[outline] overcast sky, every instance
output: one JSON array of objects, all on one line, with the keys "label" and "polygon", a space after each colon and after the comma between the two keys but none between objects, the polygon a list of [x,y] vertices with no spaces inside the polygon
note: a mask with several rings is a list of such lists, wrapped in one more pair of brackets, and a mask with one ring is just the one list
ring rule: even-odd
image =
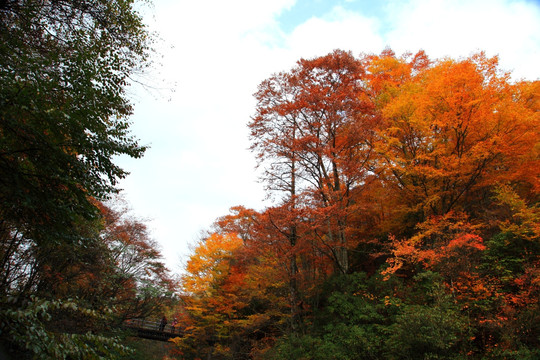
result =
[{"label": "overcast sky", "polygon": [[248,150],[249,144],[247,125],[256,108],[253,96],[259,83],[274,73],[291,69],[298,59],[325,55],[335,49],[351,50],[355,56],[361,53],[379,53],[388,46],[398,54],[424,49],[431,58],[450,57],[465,57],[482,49],[490,56],[499,54],[501,67],[512,71],[514,79],[538,80],[540,75],[540,2],[528,0],[342,0],[154,0],[153,7],[144,11],[146,24],[162,38],[156,45],[160,64],[144,81],[157,90],[134,88],[131,93],[135,109],[132,130],[141,143],[150,147],[143,159],[120,158],[117,162],[131,174],[119,184],[135,214],[147,219],[153,237],[160,245],[168,267],[175,272],[181,272],[181,263],[189,254],[188,244],[198,241],[200,231],[208,228],[217,217],[227,214],[230,206],[241,205],[259,210],[264,207],[262,185],[257,182],[254,158]]}]

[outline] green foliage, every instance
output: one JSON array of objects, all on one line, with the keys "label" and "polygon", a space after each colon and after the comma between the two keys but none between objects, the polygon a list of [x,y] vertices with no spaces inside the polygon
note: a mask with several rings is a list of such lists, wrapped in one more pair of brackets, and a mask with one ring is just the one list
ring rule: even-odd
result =
[{"label": "green foliage", "polygon": [[516,350],[509,350],[497,349],[489,353],[484,359],[489,360],[536,360],[540,358],[540,349],[533,349],[525,347],[521,347]]},{"label": "green foliage", "polygon": [[394,312],[399,303],[389,296],[377,297],[387,292],[392,286],[383,287],[378,295],[371,293],[369,289],[373,283],[364,273],[355,273],[348,275],[334,276],[324,286],[326,298],[320,311],[316,312],[311,326],[308,326],[308,333],[304,335],[292,334],[281,339],[276,347],[270,354],[270,358],[287,359],[380,359],[384,349],[384,339],[388,328],[389,320],[388,315]]},{"label": "green foliage", "polygon": [[396,316],[392,325],[387,328],[387,337],[385,341],[385,358],[392,359],[457,359],[462,358],[470,333],[468,319],[462,312],[451,296],[446,294],[443,279],[440,274],[430,271],[426,271],[416,275],[412,280],[409,290],[400,306],[399,312]]},{"label": "green foliage", "polygon": [[120,337],[97,335],[90,332],[82,333],[53,331],[54,323],[59,313],[65,316],[68,312],[72,318],[75,314],[85,321],[96,321],[105,322],[110,321],[112,310],[107,314],[81,306],[80,302],[73,300],[57,300],[51,301],[37,298],[33,299],[23,307],[8,308],[0,310],[0,336],[9,338],[11,351],[19,354],[28,353],[35,359],[51,360],[76,358],[77,359],[119,359],[123,356],[129,354],[131,350],[121,344]]},{"label": "green foliage", "polygon": [[[312,326],[306,335],[290,334],[279,340],[277,345],[269,354],[269,358],[276,359],[447,359],[462,359],[463,347],[469,335],[467,320],[449,296],[444,294],[440,275],[427,271],[418,275],[412,289],[406,290],[397,278],[393,278],[384,283],[379,275],[368,278],[365,273],[356,273],[332,278],[325,286],[326,291],[333,288],[320,312],[315,313]],[[391,293],[400,293],[405,296],[402,300]],[[419,297],[418,293],[424,293],[423,299]],[[419,303],[405,303],[410,300]]]},{"label": "green foliage", "polygon": [[502,232],[494,236],[486,242],[486,250],[484,253],[484,263],[483,267],[493,276],[497,278],[504,283],[508,283],[524,271],[524,265],[531,256],[540,252],[540,245],[536,242],[532,242],[508,232]]},{"label": "green foliage", "polygon": [[74,236],[69,230],[80,216],[91,218],[97,214],[87,196],[105,197],[112,192],[118,179],[127,174],[112,161],[114,156],[124,154],[139,158],[145,150],[129,133],[127,117],[133,111],[124,93],[128,80],[138,68],[145,66],[148,55],[147,34],[140,17],[134,10],[132,0],[117,0],[45,2],[33,0],[1,2],[0,14],[0,173],[3,180],[0,184],[0,214],[2,222],[1,231],[19,231],[38,241],[74,241]]},{"label": "green foliage", "polygon": [[447,300],[434,305],[415,305],[405,306],[402,311],[397,317],[396,321],[388,330],[389,337],[386,342],[386,349],[389,354],[389,359],[454,359],[459,358],[460,343],[467,338],[468,329],[466,320],[455,306]]},{"label": "green foliage", "polygon": [[540,250],[540,244],[536,241],[532,241],[521,234],[516,234],[508,231],[504,231],[495,235],[486,242],[486,248],[480,270],[489,281],[493,295],[488,299],[480,299],[473,301],[476,308],[481,310],[476,316],[483,320],[481,325],[477,326],[477,331],[487,343],[498,343],[496,347],[488,348],[489,358],[499,359],[522,358],[535,358],[536,350],[540,345],[540,307],[538,303],[540,292],[538,266]]}]

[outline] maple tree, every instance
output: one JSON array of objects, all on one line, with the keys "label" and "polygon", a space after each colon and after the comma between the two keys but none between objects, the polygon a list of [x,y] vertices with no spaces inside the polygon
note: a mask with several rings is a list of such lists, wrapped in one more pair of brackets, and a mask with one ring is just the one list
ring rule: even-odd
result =
[{"label": "maple tree", "polygon": [[[370,164],[371,147],[369,142],[371,126],[374,118],[371,113],[372,105],[361,84],[364,72],[360,62],[347,52],[336,51],[326,56],[309,60],[301,59],[297,67],[286,73],[280,73],[261,83],[256,97],[258,101],[257,112],[250,124],[253,146],[261,163],[266,165],[264,176],[270,189],[286,191],[288,200],[295,207],[296,196],[309,194],[313,205],[312,217],[319,223],[318,235],[326,248],[338,271],[347,272],[349,267],[347,249],[349,245],[346,235],[346,215],[350,202],[350,190],[364,180]],[[290,231],[291,243],[295,242],[294,227]]]}]

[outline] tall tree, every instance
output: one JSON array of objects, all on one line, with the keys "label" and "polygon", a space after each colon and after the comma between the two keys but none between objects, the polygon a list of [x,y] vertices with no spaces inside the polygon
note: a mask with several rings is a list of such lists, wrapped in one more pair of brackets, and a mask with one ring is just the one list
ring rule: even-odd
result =
[{"label": "tall tree", "polygon": [[298,193],[300,186],[302,168],[299,165],[299,141],[300,135],[298,114],[293,110],[295,94],[299,91],[291,83],[291,75],[287,73],[279,73],[261,83],[255,96],[257,100],[257,112],[250,124],[252,145],[251,150],[256,153],[259,167],[264,167],[263,178],[270,196],[273,193],[281,193],[283,197],[283,206],[289,209],[288,221],[285,227],[276,225],[270,212],[266,212],[268,221],[277,231],[279,237],[284,236],[288,241],[289,249],[286,253],[288,258],[289,287],[291,316],[291,327],[296,327],[298,295],[297,277],[298,273],[297,255],[298,231],[298,221],[295,217]]},{"label": "tall tree", "polygon": [[336,266],[337,271],[348,272],[348,262],[346,229],[347,225],[347,210],[350,205],[350,192],[352,188],[361,184],[369,168],[371,157],[371,148],[369,140],[374,119],[372,105],[363,87],[364,71],[361,62],[345,51],[335,51],[328,55],[310,60],[301,60],[290,72],[277,75],[262,83],[256,96],[258,100],[257,114],[250,124],[254,146],[258,153],[259,158],[270,162],[265,179],[271,184],[279,183],[278,189],[287,191],[291,199],[301,194],[310,196],[319,230],[317,234]]}]

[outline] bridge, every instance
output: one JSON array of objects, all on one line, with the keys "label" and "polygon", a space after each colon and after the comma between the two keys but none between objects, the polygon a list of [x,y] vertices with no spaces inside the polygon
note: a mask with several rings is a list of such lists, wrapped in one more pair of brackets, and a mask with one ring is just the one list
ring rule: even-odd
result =
[{"label": "bridge", "polygon": [[174,327],[168,324],[160,331],[160,320],[136,319],[129,319],[124,322],[124,327],[133,330],[136,334],[137,337],[161,341],[167,341],[172,338],[177,337],[182,335],[182,331],[178,326]]}]

